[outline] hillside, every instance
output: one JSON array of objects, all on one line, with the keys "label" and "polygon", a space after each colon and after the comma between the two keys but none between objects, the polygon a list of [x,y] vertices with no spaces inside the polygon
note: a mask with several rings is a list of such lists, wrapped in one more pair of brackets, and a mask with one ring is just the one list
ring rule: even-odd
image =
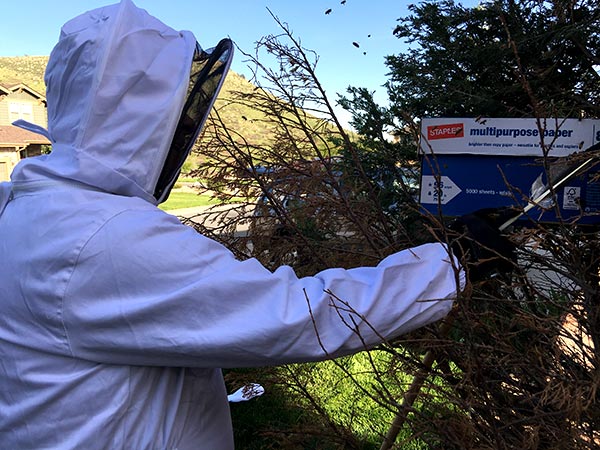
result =
[{"label": "hillside", "polygon": [[[258,144],[270,132],[264,121],[252,119],[258,119],[256,111],[247,106],[237,104],[232,105],[226,100],[232,97],[232,92],[250,93],[255,89],[254,85],[237,73],[230,71],[226,79],[216,106],[222,113],[222,117],[228,128],[234,129],[250,141]],[[48,56],[20,56],[18,57],[0,57],[0,83],[9,85],[20,82],[26,84],[41,94],[45,95],[45,85],[43,79],[44,73],[48,60]],[[221,108],[223,104],[228,104],[227,108]]]},{"label": "hillside", "polygon": [[9,85],[11,84],[22,83],[26,84],[41,94],[45,95],[45,87],[43,77],[48,58],[47,56],[23,56],[21,57],[0,57],[0,83]]}]

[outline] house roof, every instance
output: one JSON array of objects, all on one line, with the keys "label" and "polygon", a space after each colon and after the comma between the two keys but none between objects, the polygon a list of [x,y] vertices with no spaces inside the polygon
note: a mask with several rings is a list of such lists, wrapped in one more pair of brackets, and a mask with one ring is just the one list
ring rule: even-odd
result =
[{"label": "house roof", "polygon": [[31,95],[37,98],[42,101],[46,101],[45,97],[40,93],[36,91],[27,85],[19,82],[13,83],[2,82],[0,85],[0,92],[4,92],[5,94],[9,94],[16,91],[21,90],[27,91]]},{"label": "house roof", "polygon": [[50,144],[50,141],[43,136],[37,134],[12,125],[0,125],[0,146],[18,146],[23,147],[32,144]]}]

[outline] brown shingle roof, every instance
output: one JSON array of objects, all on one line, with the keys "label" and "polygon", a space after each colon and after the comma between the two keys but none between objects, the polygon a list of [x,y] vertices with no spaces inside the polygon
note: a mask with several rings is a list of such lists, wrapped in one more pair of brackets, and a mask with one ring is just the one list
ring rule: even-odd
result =
[{"label": "brown shingle roof", "polygon": [[0,126],[0,145],[23,146],[30,144],[50,144],[50,141],[43,136],[11,125],[6,125],[4,126]]}]

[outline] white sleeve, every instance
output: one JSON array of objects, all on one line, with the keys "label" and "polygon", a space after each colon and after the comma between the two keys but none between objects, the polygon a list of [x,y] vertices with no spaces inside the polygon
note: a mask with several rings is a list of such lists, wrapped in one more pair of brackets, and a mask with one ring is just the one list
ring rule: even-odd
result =
[{"label": "white sleeve", "polygon": [[63,319],[72,355],[99,362],[129,364],[198,367],[242,367],[318,360],[350,353],[369,347],[444,317],[452,307],[452,301],[464,280],[450,262],[446,248],[439,244],[428,244],[388,256],[378,266],[349,269],[328,269],[312,277],[298,278],[290,267],[284,266],[271,273],[255,260],[238,261],[225,247],[200,235],[174,218],[159,211],[131,212],[121,213],[104,225],[85,246],[81,253],[66,290],[63,303]]}]

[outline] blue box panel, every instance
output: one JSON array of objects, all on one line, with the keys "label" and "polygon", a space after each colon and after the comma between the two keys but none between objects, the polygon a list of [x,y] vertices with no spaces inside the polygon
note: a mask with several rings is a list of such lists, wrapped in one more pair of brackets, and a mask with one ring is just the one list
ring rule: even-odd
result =
[{"label": "blue box panel", "polygon": [[[420,202],[425,209],[433,214],[447,216],[459,216],[483,208],[512,206],[523,208],[530,199],[532,185],[544,170],[540,158],[529,156],[488,156],[468,154],[443,154],[433,157],[422,157],[422,168]],[[572,179],[556,192],[554,206],[547,209],[535,208],[531,210],[526,220],[555,223],[561,221],[575,221],[579,223],[592,224],[600,223],[600,184],[598,167],[594,167]],[[545,175],[542,180],[546,182]]]}]

